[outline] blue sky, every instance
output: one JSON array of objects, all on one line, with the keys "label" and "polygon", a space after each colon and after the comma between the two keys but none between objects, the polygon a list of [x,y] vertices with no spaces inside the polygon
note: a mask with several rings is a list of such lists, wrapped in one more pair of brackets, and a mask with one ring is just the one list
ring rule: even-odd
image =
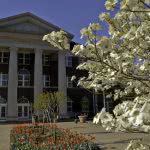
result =
[{"label": "blue sky", "polygon": [[[80,40],[80,29],[88,25],[89,23],[94,22],[99,22],[98,16],[100,13],[105,11],[105,7],[104,6],[105,0],[1,0],[0,11],[0,18],[2,18],[26,12],[30,12],[58,26],[71,33],[75,35],[74,41],[77,42],[83,42],[81,41]],[[103,36],[107,33],[107,29],[105,25],[104,26],[104,31],[102,31]]]}]

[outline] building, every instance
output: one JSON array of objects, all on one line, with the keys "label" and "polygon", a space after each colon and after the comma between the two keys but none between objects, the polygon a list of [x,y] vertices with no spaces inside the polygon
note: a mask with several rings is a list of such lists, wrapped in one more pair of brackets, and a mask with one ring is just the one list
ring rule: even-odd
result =
[{"label": "building", "polygon": [[[44,91],[63,91],[67,98],[66,99],[63,105],[60,106],[60,113],[62,117],[72,116],[75,112],[79,112],[83,111],[92,112],[93,110],[93,93],[88,91],[81,87],[77,87],[76,83],[71,81],[71,76],[74,75],[81,76],[86,73],[76,70],[76,66],[78,65],[80,60],[79,58],[69,54],[63,53],[46,42],[42,41],[42,36],[49,33],[52,31],[56,31],[60,30],[60,28],[30,13],[25,13],[5,18],[0,20],[0,120],[12,121],[19,120],[28,120],[31,116],[32,108],[33,104],[36,100],[37,96]],[[88,99],[88,108],[82,107],[81,103],[82,99]],[[67,33],[70,40],[73,38],[73,34]],[[72,41],[71,47],[73,43]]]}]

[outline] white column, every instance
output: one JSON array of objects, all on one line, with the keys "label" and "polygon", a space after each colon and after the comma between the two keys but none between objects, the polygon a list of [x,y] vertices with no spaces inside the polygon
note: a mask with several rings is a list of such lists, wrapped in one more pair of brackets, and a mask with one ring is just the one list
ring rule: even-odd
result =
[{"label": "white column", "polygon": [[59,51],[58,54],[58,91],[63,92],[65,97],[65,99],[63,103],[63,104],[60,105],[60,109],[59,107],[61,117],[68,117],[67,114],[67,92],[66,77],[66,70],[65,57],[65,53],[61,51]]},{"label": "white column", "polygon": [[12,121],[16,120],[18,116],[17,113],[17,94],[18,78],[17,62],[17,48],[15,47],[10,47],[10,51],[9,64],[8,81],[8,100],[7,105],[8,103],[7,119],[10,121]]},{"label": "white column", "polygon": [[43,73],[42,69],[43,71],[42,66],[42,50],[40,49],[35,49],[35,55],[34,70],[34,102],[35,102],[39,94],[41,94],[43,91]]}]

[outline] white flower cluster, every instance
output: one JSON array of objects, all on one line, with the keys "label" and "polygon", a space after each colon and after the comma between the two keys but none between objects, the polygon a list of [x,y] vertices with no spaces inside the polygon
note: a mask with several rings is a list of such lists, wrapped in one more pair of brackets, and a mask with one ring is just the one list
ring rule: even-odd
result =
[{"label": "white flower cluster", "polygon": [[138,141],[133,140],[135,141],[130,141],[130,142],[125,150],[150,150],[150,146],[146,145],[147,144],[142,144],[141,141],[137,140]]},{"label": "white flower cluster", "polygon": [[117,2],[117,0],[107,0],[105,4],[106,9],[109,10],[114,10],[115,8],[115,6]]},{"label": "white flower cluster", "polygon": [[43,39],[43,40],[48,42],[52,45],[58,48],[63,50],[64,49],[69,50],[70,47],[68,38],[67,37],[67,33],[62,30],[61,30],[58,32],[52,31],[51,33],[44,36]]},{"label": "white flower cluster", "polygon": [[98,123],[102,124],[102,126],[107,128],[107,130],[110,129],[115,128],[118,132],[118,130],[123,131],[140,131],[148,133],[150,133],[150,101],[143,101],[139,99],[135,99],[134,102],[129,101],[125,101],[121,104],[118,104],[113,111],[115,116],[114,118],[110,113],[104,111],[104,109],[94,117],[93,122],[94,123],[98,124]]},{"label": "white flower cluster", "polygon": [[112,115],[113,114],[111,114],[107,112],[106,112],[105,108],[103,108],[100,113],[97,113],[93,120],[93,123],[97,124],[100,123],[105,129],[109,131],[114,128],[115,124],[115,120]]},{"label": "white flower cluster", "polygon": [[[114,118],[113,115],[105,111],[105,108],[102,109],[100,113],[97,113],[95,117],[93,119],[93,123],[95,124],[99,124],[107,130],[115,129],[117,131],[140,132],[150,133],[150,101],[144,101],[140,99],[136,98],[133,102],[129,101],[125,101],[122,103],[117,105],[113,111],[114,113]],[[150,145],[146,145],[141,143],[141,141],[130,141],[130,142],[126,149],[124,150],[148,150],[150,149]]]},{"label": "white flower cluster", "polygon": [[86,37],[88,42],[91,43],[91,42],[94,38],[94,33],[97,31],[102,29],[101,25],[98,23],[90,23],[89,26],[84,28],[80,30],[81,35],[81,39],[84,37]]}]

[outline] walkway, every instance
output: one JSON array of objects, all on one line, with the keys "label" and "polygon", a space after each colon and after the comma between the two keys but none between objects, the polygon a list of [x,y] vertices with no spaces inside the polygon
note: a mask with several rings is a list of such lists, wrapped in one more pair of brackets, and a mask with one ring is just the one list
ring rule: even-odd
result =
[{"label": "walkway", "polygon": [[128,144],[130,140],[134,140],[143,138],[145,139],[144,141],[149,144],[150,142],[150,135],[142,133],[134,133],[116,132],[108,132],[103,128],[99,126],[101,125],[94,125],[91,123],[81,124],[77,124],[70,122],[71,123],[67,123],[69,122],[61,124],[62,123],[58,124],[63,127],[67,127],[71,129],[73,131],[77,131],[81,133],[88,134],[94,136],[96,138],[95,142],[99,144],[104,150],[124,150]]}]

